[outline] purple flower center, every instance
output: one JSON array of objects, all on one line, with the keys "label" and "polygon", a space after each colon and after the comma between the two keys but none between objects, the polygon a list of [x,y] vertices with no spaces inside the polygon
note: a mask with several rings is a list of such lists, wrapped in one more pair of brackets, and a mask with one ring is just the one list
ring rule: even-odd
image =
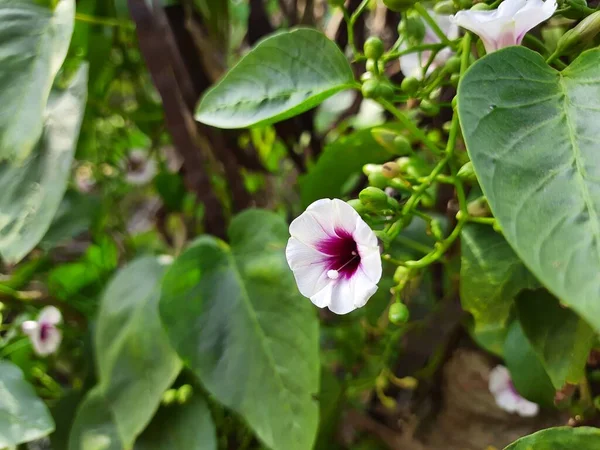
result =
[{"label": "purple flower center", "polygon": [[357,245],[351,234],[344,230],[340,229],[335,230],[336,235],[324,239],[317,244],[317,250],[329,256],[326,258],[327,270],[333,270],[339,272],[339,276],[347,279],[354,275],[360,264],[361,260],[360,256],[358,252]]},{"label": "purple flower center", "polygon": [[53,329],[53,325],[45,323],[42,323],[40,327],[40,337],[41,341],[46,341],[49,337],[51,330]]}]

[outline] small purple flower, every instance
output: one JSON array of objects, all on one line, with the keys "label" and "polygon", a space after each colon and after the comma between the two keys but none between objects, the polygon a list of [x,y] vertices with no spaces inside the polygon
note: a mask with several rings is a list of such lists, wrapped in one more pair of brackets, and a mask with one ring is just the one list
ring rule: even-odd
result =
[{"label": "small purple flower", "polygon": [[461,11],[451,17],[452,21],[458,25],[478,35],[483,40],[487,54],[508,46],[520,45],[526,33],[553,15],[557,8],[556,0],[504,0],[496,10],[475,11],[471,10]]},{"label": "small purple flower", "polygon": [[22,325],[22,330],[29,338],[36,354],[40,356],[46,356],[55,352],[58,348],[62,339],[62,332],[55,326],[62,322],[62,316],[59,310],[53,306],[48,306],[43,308],[40,312],[37,320],[25,321]]},{"label": "small purple flower", "polygon": [[365,305],[369,298],[375,293],[382,274],[382,266],[379,248],[376,236],[355,210],[344,201],[337,199],[321,199],[310,205],[305,212],[295,219],[290,226],[290,237],[286,250],[287,261],[294,274],[300,292],[320,308],[328,307],[335,314],[345,314]]},{"label": "small purple flower", "polygon": [[489,379],[489,390],[493,395],[498,406],[502,409],[510,413],[516,413],[523,417],[532,417],[537,415],[539,411],[539,406],[527,400],[519,395],[512,382],[508,369],[502,365],[498,365],[490,372]]}]

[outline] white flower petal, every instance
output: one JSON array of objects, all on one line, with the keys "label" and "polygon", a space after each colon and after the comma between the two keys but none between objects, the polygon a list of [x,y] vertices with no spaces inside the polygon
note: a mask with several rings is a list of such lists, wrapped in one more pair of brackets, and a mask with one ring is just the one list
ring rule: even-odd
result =
[{"label": "white flower petal", "polygon": [[39,333],[34,334],[30,337],[35,353],[41,356],[46,356],[56,352],[62,340],[62,335],[61,331],[54,327],[48,329],[46,338],[43,341]]},{"label": "white flower petal", "polygon": [[519,403],[519,397],[514,394],[509,388],[505,390],[500,392],[494,396],[497,405],[502,409],[510,413],[514,413],[517,412]]},{"label": "white flower petal", "polygon": [[[365,305],[372,295],[374,295],[378,288],[377,284],[372,281],[363,270],[360,266],[352,279],[352,291],[354,298],[353,303],[356,308],[362,307]],[[381,262],[380,257],[379,260]]]},{"label": "white flower petal", "polygon": [[517,407],[517,412],[520,416],[525,417],[532,417],[536,416],[539,412],[539,406],[536,404],[525,399],[521,397]]},{"label": "white flower petal", "polygon": [[527,0],[526,5],[519,11],[515,15],[515,25],[518,44],[520,44],[525,34],[532,29],[541,23],[552,17],[557,8],[556,0],[548,0],[544,1],[540,0]]},{"label": "white flower petal", "polygon": [[39,326],[38,322],[31,320],[22,323],[21,326],[22,330],[26,335],[30,336],[35,333],[37,333]]},{"label": "white flower petal", "polygon": [[377,238],[375,234],[369,226],[361,219],[356,223],[356,227],[354,232],[353,237],[358,247],[363,246],[373,248],[378,247],[378,242]]},{"label": "white flower petal", "polygon": [[310,297],[310,299],[317,307],[322,308],[328,307],[330,305],[332,296],[332,291],[335,281],[331,280],[324,288],[323,288]]},{"label": "white flower petal", "polygon": [[506,18],[513,18],[516,13],[520,10],[526,6],[528,0],[504,0],[494,12],[498,11],[497,12],[499,17]]},{"label": "white flower petal", "polygon": [[[412,77],[416,78],[420,80],[423,78],[423,73],[422,68],[427,61],[428,57],[425,53],[431,53],[429,52],[424,52],[422,53],[412,53],[404,55],[399,58],[400,62],[400,68],[402,72],[405,77]],[[401,50],[407,47],[401,48]]]},{"label": "white flower petal", "polygon": [[295,277],[298,288],[303,296],[310,297],[322,290],[330,279],[327,275],[328,267],[325,260],[323,258],[323,254],[292,237],[289,240],[286,249],[286,257]]},{"label": "white flower petal", "polygon": [[500,393],[510,387],[511,379],[510,374],[507,368],[501,365],[499,365],[490,371],[488,388],[491,393],[494,394]]},{"label": "white flower petal", "polygon": [[40,312],[38,318],[38,323],[43,324],[55,325],[61,323],[62,319],[62,315],[60,311],[57,307],[51,306],[45,306]]},{"label": "white flower petal", "polygon": [[362,219],[355,209],[347,203],[339,199],[333,199],[332,203],[335,213],[334,224],[335,230],[343,230],[350,234],[354,235],[354,233],[358,224],[363,223]]},{"label": "white flower petal", "polygon": [[382,274],[382,263],[379,248],[367,248],[359,246],[358,250],[361,257],[359,268],[371,282],[376,284],[380,281]]},{"label": "white flower petal", "polygon": [[321,199],[310,205],[305,212],[292,221],[289,229],[291,236],[310,246],[314,246],[319,241],[327,238],[333,235],[334,231],[333,227],[334,219],[333,210],[330,199]]},{"label": "white flower petal", "polygon": [[327,266],[325,263],[327,256],[315,248],[301,241],[294,237],[290,237],[286,249],[286,258],[290,267],[293,271],[299,268],[308,266],[321,265],[325,271]]},{"label": "white flower petal", "polygon": [[343,315],[353,311],[357,308],[352,287],[352,283],[348,282],[349,281],[340,279],[333,283],[332,282],[331,296],[328,308],[335,314]]}]

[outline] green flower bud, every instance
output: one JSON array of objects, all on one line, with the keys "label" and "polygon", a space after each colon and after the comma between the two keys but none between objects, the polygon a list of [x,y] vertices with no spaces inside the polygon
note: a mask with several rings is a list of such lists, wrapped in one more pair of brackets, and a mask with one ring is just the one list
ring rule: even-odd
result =
[{"label": "green flower bud", "polygon": [[370,79],[374,78],[376,76],[372,73],[367,71],[362,74],[360,78],[361,82],[363,83]]},{"label": "green flower bud", "polygon": [[378,68],[378,64],[376,60],[372,59],[368,59],[366,63],[366,70],[371,73],[379,73],[377,72]]},{"label": "green flower bud", "polygon": [[379,86],[379,80],[375,78],[370,78],[365,81],[362,85],[361,89],[362,93],[365,98],[374,98],[378,96]]},{"label": "green flower bud", "polygon": [[394,198],[390,196],[388,196],[387,201],[388,208],[395,211],[400,209],[400,203]]},{"label": "green flower bud", "polygon": [[397,135],[394,139],[393,143],[396,150],[396,154],[400,156],[406,155],[412,153],[412,147],[411,143],[408,138],[402,135]]},{"label": "green flower bud", "polygon": [[384,5],[389,9],[396,12],[402,12],[412,7],[415,2],[416,1],[410,0],[383,0]]},{"label": "green flower bud", "polygon": [[377,188],[381,189],[385,189],[388,185],[389,180],[380,172],[375,172],[368,175],[368,180],[370,185]]},{"label": "green flower bud", "polygon": [[398,266],[394,274],[393,279],[396,284],[404,284],[408,280],[410,273],[410,269],[404,266]]},{"label": "green flower bud", "polygon": [[[579,19],[583,14],[580,10],[572,7],[570,7],[570,8],[563,12],[561,12],[561,15],[570,19]],[[587,7],[588,5],[586,0],[571,0],[570,4],[571,3],[573,3],[583,7]],[[569,3],[565,2],[565,6],[569,6]]]},{"label": "green flower bud", "polygon": [[458,73],[453,73],[450,78],[450,83],[451,81],[452,86],[457,87],[459,83],[460,79],[460,74]]},{"label": "green flower bud", "polygon": [[382,97],[380,98],[391,100],[394,96],[394,87],[389,80],[385,79],[383,80],[382,80],[379,86],[378,93],[378,97]]},{"label": "green flower bud", "polygon": [[177,397],[177,390],[173,389],[168,389],[163,393],[162,398],[162,404],[164,405],[168,405],[174,403]]},{"label": "green flower bud", "polygon": [[187,402],[191,397],[193,393],[193,389],[191,385],[187,384],[185,384],[180,387],[177,392],[177,399],[178,403],[183,404]]},{"label": "green flower bud", "polygon": [[450,15],[455,13],[456,9],[452,0],[445,0],[436,4],[433,9],[436,14],[443,15]]},{"label": "green flower bud", "polygon": [[473,5],[473,0],[458,0],[458,4],[460,9],[468,9],[472,7]]},{"label": "green flower bud", "polygon": [[426,31],[425,25],[419,14],[415,12],[410,12],[403,21],[401,21],[398,27],[398,31],[399,35],[406,37],[410,41],[416,43],[421,43],[425,37]]},{"label": "green flower bud", "polygon": [[593,40],[600,31],[600,11],[597,11],[585,18],[574,28],[566,32],[559,40],[557,46],[556,53],[561,54],[580,44],[586,44]]},{"label": "green flower bud", "polygon": [[460,71],[461,61],[459,57],[457,56],[452,56],[447,61],[445,66],[447,71],[452,74]]},{"label": "green flower bud", "polygon": [[490,6],[485,3],[478,3],[471,7],[471,10],[476,11],[481,11],[490,10],[491,8]]},{"label": "green flower bud", "polygon": [[388,162],[383,165],[382,169],[382,173],[385,177],[390,179],[394,178],[400,174],[401,170],[400,171],[400,166],[395,162]]},{"label": "green flower bud", "polygon": [[371,36],[366,41],[364,45],[364,52],[366,57],[373,60],[378,60],[383,55],[384,51],[384,46],[382,41],[379,37]]},{"label": "green flower bud", "polygon": [[397,159],[396,158],[396,163],[397,163],[399,167],[401,172],[406,172],[407,169],[411,162],[411,159],[408,157],[401,157]]},{"label": "green flower bud", "polygon": [[374,140],[386,150],[390,153],[394,155],[399,155],[397,151],[396,147],[394,143],[395,139],[398,135],[398,133],[389,129],[381,127],[376,127],[371,130],[371,134]]},{"label": "green flower bud", "polygon": [[425,99],[421,101],[420,105],[420,109],[424,114],[428,116],[433,117],[438,115],[440,111],[440,108],[438,104],[431,101],[427,99]]},{"label": "green flower bud", "polygon": [[463,181],[469,182],[473,182],[477,181],[477,178],[471,161],[469,161],[460,168],[457,174],[458,178],[462,180]]},{"label": "green flower bud", "polygon": [[401,88],[406,94],[410,95],[414,95],[418,90],[420,86],[420,82],[417,78],[413,77],[405,77],[401,83]]},{"label": "green flower bud", "polygon": [[391,304],[388,314],[390,322],[397,325],[403,324],[408,322],[410,314],[408,309],[405,304],[398,302]]},{"label": "green flower bud", "polygon": [[367,164],[363,166],[363,173],[367,176],[371,175],[373,173],[380,173],[382,168],[382,165],[376,164]]},{"label": "green flower bud", "polygon": [[359,198],[362,204],[370,209],[375,210],[386,209],[388,196],[382,189],[370,186],[362,190],[359,194]]},{"label": "green flower bud", "polygon": [[347,201],[347,203],[355,209],[359,214],[363,214],[367,212],[367,211],[364,205],[363,205],[359,199],[352,199]]},{"label": "green flower bud", "polygon": [[430,130],[427,134],[427,138],[431,141],[435,143],[440,143],[442,140],[442,135],[441,131],[437,129],[432,129],[434,130]]},{"label": "green flower bud", "polygon": [[486,198],[482,196],[472,201],[467,204],[467,211],[470,216],[477,217],[485,217],[490,216],[491,212]]}]

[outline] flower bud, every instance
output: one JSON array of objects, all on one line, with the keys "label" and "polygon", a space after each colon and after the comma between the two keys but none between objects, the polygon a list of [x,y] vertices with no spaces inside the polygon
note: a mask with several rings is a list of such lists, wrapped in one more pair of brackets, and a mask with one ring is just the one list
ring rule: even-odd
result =
[{"label": "flower bud", "polygon": [[362,190],[359,194],[359,198],[362,204],[370,209],[374,210],[387,209],[388,201],[387,202],[388,197],[382,189],[370,186]]},{"label": "flower bud", "polygon": [[[571,7],[560,13],[562,14],[561,15],[570,19],[578,19],[584,15],[581,10]],[[572,0],[568,3],[566,2],[565,1],[565,6],[570,6],[569,3],[571,3],[576,4],[582,7],[587,7],[588,5],[586,0]]]},{"label": "flower bud", "polygon": [[191,385],[187,384],[183,384],[177,391],[177,399],[178,403],[183,404],[187,402],[191,397],[193,393],[193,389]]},{"label": "flower bud", "polygon": [[167,405],[171,404],[175,402],[177,397],[177,390],[173,389],[168,389],[163,393],[162,398],[162,403],[163,405]]},{"label": "flower bud", "polygon": [[443,0],[435,5],[433,9],[436,14],[443,15],[450,15],[455,13],[456,9],[452,0]]},{"label": "flower bud", "polygon": [[484,11],[489,10],[491,9],[490,5],[487,4],[482,2],[483,3],[478,3],[472,6],[470,10],[475,11]]},{"label": "flower bud", "polygon": [[445,66],[447,71],[452,74],[460,71],[461,61],[459,57],[457,56],[452,56],[447,61]]},{"label": "flower bud", "polygon": [[469,161],[460,168],[457,174],[458,178],[463,181],[472,182],[478,181],[471,161]]},{"label": "flower bud", "polygon": [[416,12],[409,12],[406,16],[404,20],[401,21],[398,27],[398,31],[400,36],[406,37],[409,41],[417,43],[421,43],[425,37],[426,31],[425,25],[419,14]]},{"label": "flower bud", "polygon": [[432,117],[438,115],[440,111],[440,108],[438,104],[431,101],[427,99],[425,99],[421,101],[420,106],[420,110],[426,115],[430,117]]},{"label": "flower bud", "polygon": [[380,172],[375,172],[370,174],[368,177],[369,184],[374,187],[381,189],[383,189],[388,186],[388,185],[389,180]]},{"label": "flower bud", "polygon": [[402,156],[413,153],[411,143],[408,138],[402,135],[397,135],[394,139],[393,145],[396,150],[396,154],[399,156]]},{"label": "flower bud", "polygon": [[384,51],[384,46],[382,41],[379,37],[371,36],[366,41],[364,45],[364,50],[365,56],[371,60],[378,60],[383,55]]},{"label": "flower bud", "polygon": [[397,325],[403,324],[408,322],[410,314],[408,309],[405,304],[398,302],[391,304],[388,314],[390,322]]},{"label": "flower bud", "polygon": [[363,205],[359,199],[352,199],[347,201],[347,203],[355,209],[359,214],[363,214],[367,212],[367,211],[364,205]]},{"label": "flower bud", "polygon": [[362,95],[366,98],[374,98],[378,96],[379,86],[379,80],[375,78],[370,78],[365,81],[362,85],[361,89]]},{"label": "flower bud", "polygon": [[386,150],[390,153],[394,155],[398,155],[394,142],[395,138],[399,135],[396,131],[391,130],[387,128],[380,127],[376,127],[371,130],[371,134],[374,140]]},{"label": "flower bud", "polygon": [[411,95],[415,94],[418,90],[420,86],[420,82],[417,78],[413,77],[407,77],[402,80],[400,87],[402,91],[409,95]]},{"label": "flower bud", "polygon": [[393,279],[396,284],[404,284],[408,280],[410,272],[410,269],[404,266],[398,266],[394,274]]},{"label": "flower bud", "polygon": [[371,73],[376,72],[378,68],[377,61],[373,59],[368,59],[366,63],[366,70]]},{"label": "flower bud", "polygon": [[467,207],[467,211],[470,216],[477,217],[485,217],[489,216],[491,212],[486,198],[482,196],[468,203]]},{"label": "flower bud", "polygon": [[413,4],[416,2],[412,0],[383,0],[384,5],[389,9],[396,12],[402,12],[413,6]]},{"label": "flower bud", "polygon": [[399,166],[398,163],[394,162],[388,162],[383,165],[382,169],[382,173],[385,177],[390,179],[394,178],[399,175],[401,171]]},{"label": "flower bud", "polygon": [[380,173],[382,168],[382,165],[376,164],[365,164],[362,169],[364,174],[367,176],[371,175],[373,173]]},{"label": "flower bud", "polygon": [[566,32],[558,41],[557,46],[556,53],[561,54],[580,44],[586,44],[593,40],[600,31],[600,11],[597,11],[585,18],[574,28]]},{"label": "flower bud", "polygon": [[386,195],[388,195],[387,200],[387,204],[388,208],[394,211],[399,210],[400,208],[400,203],[396,199],[392,197],[386,193]]},{"label": "flower bud", "polygon": [[458,73],[453,73],[450,78],[450,84],[451,82],[452,86],[457,87],[459,83],[460,79],[460,74]]}]

